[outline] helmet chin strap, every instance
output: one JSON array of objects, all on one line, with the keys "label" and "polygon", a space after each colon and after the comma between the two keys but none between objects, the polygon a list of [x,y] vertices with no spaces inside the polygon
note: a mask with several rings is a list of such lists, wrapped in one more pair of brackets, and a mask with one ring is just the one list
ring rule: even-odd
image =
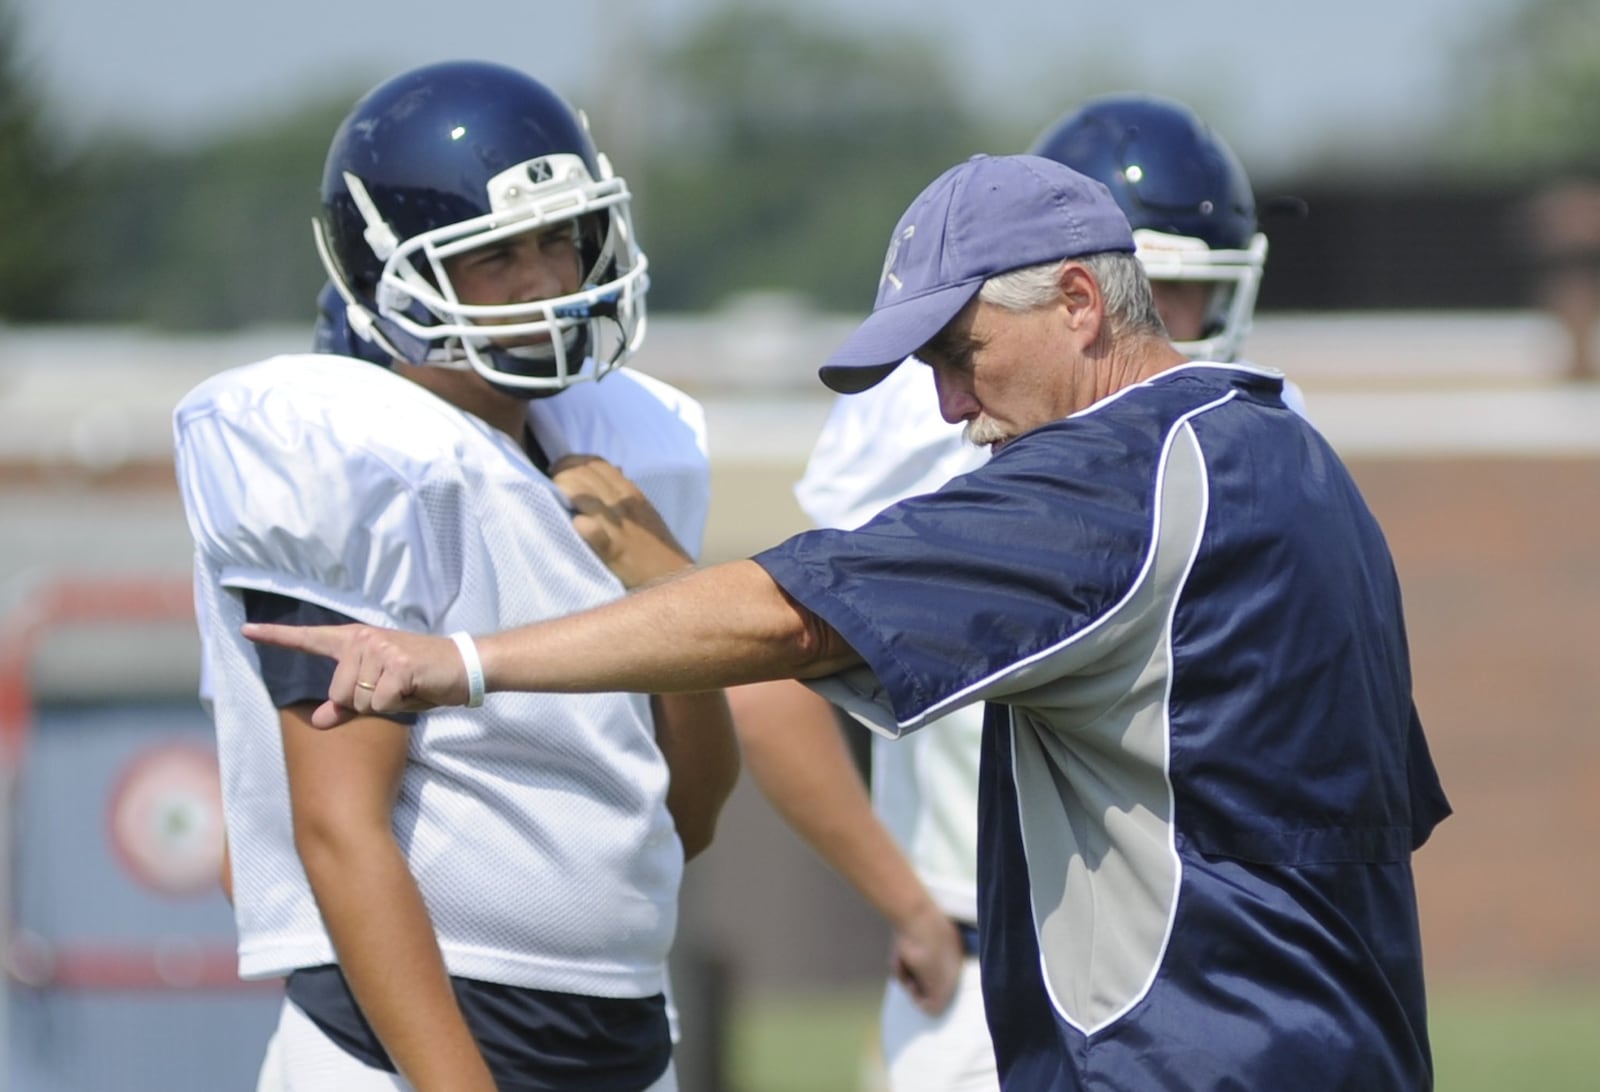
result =
[{"label": "helmet chin strap", "polygon": [[[557,354],[553,345],[547,343],[506,349],[488,345],[477,348],[477,353],[488,361],[495,373],[530,378],[555,378]],[[590,341],[588,323],[564,331],[562,335],[564,354],[569,370],[581,369],[587,357]],[[502,381],[493,374],[485,374],[484,379],[498,391],[527,400],[541,399],[561,392],[566,386],[549,386],[529,387]],[[463,358],[464,365],[470,369],[471,364]]]}]

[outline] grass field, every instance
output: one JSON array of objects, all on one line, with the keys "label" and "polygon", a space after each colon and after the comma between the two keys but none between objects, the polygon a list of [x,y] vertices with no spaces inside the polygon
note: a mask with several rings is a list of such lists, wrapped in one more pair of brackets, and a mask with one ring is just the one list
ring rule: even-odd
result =
[{"label": "grass field", "polygon": [[[1436,990],[1430,1001],[1437,1092],[1592,1092],[1600,1087],[1600,983],[1583,988],[1537,991]],[[734,1014],[729,1068],[730,1092],[875,1092],[863,1061],[872,1044],[877,1010],[876,994],[850,993],[751,999]]]},{"label": "grass field", "polygon": [[875,1042],[879,996],[876,992],[824,993],[750,999],[735,1010],[732,1021],[729,1066],[730,1092],[868,1092],[874,1088],[863,1076]]},{"label": "grass field", "polygon": [[1576,1092],[1600,1089],[1600,984],[1566,990],[1492,992],[1439,992],[1431,1001],[1431,1022],[1438,1088],[1442,1092],[1484,1092],[1528,1089],[1538,1092]]}]

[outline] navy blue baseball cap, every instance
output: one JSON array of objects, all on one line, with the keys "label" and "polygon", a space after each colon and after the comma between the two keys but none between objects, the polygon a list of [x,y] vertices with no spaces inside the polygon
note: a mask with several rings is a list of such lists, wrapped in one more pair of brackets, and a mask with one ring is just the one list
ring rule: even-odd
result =
[{"label": "navy blue baseball cap", "polygon": [[1031,155],[992,156],[978,155],[943,173],[914,200],[896,226],[887,252],[873,312],[818,370],[823,384],[840,393],[853,394],[869,389],[935,336],[966,306],[989,277],[1021,268],[1107,251],[1134,252],[1134,241],[1126,217],[1104,185],[1053,160]]}]

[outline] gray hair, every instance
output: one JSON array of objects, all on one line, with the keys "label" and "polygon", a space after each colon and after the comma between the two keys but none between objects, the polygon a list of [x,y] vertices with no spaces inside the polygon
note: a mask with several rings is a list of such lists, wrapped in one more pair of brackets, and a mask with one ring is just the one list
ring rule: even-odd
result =
[{"label": "gray hair", "polygon": [[1111,333],[1117,336],[1144,334],[1166,336],[1166,331],[1155,305],[1148,277],[1141,263],[1132,253],[1110,251],[1016,269],[988,278],[981,287],[978,296],[981,301],[1015,312],[1030,311],[1048,304],[1058,297],[1060,272],[1067,261],[1076,261],[1085,266],[1100,288]]}]

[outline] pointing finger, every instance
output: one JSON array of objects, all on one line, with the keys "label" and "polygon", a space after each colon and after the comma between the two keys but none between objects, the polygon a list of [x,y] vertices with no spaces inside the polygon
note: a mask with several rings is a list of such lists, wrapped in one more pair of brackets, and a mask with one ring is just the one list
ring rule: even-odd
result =
[{"label": "pointing finger", "polygon": [[337,659],[341,657],[348,643],[348,631],[357,627],[350,626],[301,626],[247,622],[241,628],[242,635],[250,640],[283,648]]}]

